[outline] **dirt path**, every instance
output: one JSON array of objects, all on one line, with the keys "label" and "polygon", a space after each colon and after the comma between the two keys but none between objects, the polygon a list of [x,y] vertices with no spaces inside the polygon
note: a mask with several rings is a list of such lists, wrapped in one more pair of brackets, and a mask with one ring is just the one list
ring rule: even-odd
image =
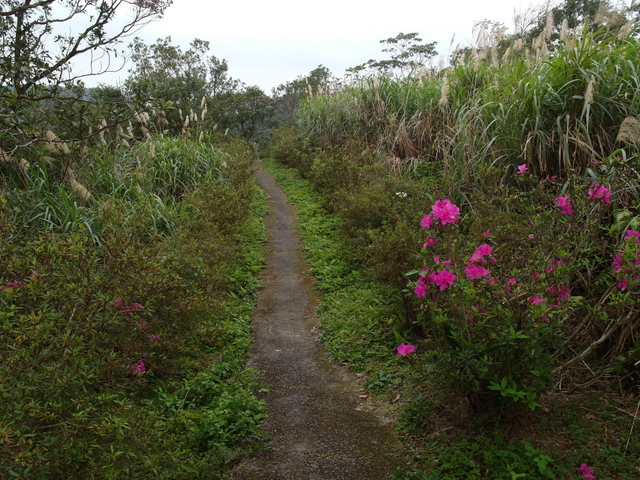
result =
[{"label": "dirt path", "polygon": [[237,469],[231,479],[306,480],[386,480],[399,463],[402,450],[392,428],[378,415],[358,408],[358,385],[354,374],[328,361],[314,331],[317,323],[314,313],[317,305],[307,264],[302,255],[294,210],[272,177],[258,165],[256,171],[259,183],[270,197],[271,213],[267,219],[269,246],[267,265],[262,274],[264,287],[259,296],[253,320],[255,342],[250,353],[249,364],[265,372],[265,380],[272,390],[266,397],[269,416],[263,427],[272,441],[272,451],[261,452]]}]

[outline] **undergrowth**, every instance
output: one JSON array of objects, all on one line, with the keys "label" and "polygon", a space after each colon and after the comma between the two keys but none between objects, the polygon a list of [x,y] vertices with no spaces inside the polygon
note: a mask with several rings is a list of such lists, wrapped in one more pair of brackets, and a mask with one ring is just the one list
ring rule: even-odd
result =
[{"label": "undergrowth", "polygon": [[[0,306],[0,478],[53,479],[92,479],[115,478],[168,479],[222,478],[233,463],[260,441],[257,431],[264,416],[264,404],[254,395],[261,386],[256,372],[245,370],[244,360],[251,340],[250,317],[259,283],[257,276],[264,255],[266,200],[256,187],[251,168],[251,148],[229,148],[233,155],[205,145],[170,139],[158,139],[127,150],[103,151],[93,164],[73,166],[76,178],[82,180],[92,195],[78,197],[79,186],[71,192],[58,164],[44,161],[30,168],[0,196]],[[187,159],[200,164],[199,170],[179,168]]]},{"label": "undergrowth", "polygon": [[[321,296],[319,309],[323,334],[321,340],[334,360],[366,374],[365,388],[397,415],[397,427],[411,459],[405,468],[395,474],[394,478],[412,480],[439,479],[551,479],[582,478],[581,467],[586,472],[593,471],[598,479],[626,479],[638,476],[640,445],[634,432],[634,418],[629,412],[635,407],[632,392],[616,391],[616,384],[602,384],[600,388],[550,391],[540,398],[540,407],[525,414],[517,407],[498,410],[487,409],[461,421],[458,407],[451,402],[435,364],[439,352],[429,348],[430,339],[416,335],[406,317],[402,295],[386,282],[376,281],[363,272],[363,263],[353,256],[339,219],[324,208],[328,199],[315,191],[310,181],[301,178],[297,171],[279,165],[271,160],[264,160],[267,168],[276,178],[298,210],[303,240]],[[412,340],[418,351],[405,356],[396,356],[397,344]],[[501,239],[513,238],[513,226],[506,225],[493,233]],[[470,230],[481,236],[485,226],[478,224]],[[538,228],[534,237],[544,233]]]}]

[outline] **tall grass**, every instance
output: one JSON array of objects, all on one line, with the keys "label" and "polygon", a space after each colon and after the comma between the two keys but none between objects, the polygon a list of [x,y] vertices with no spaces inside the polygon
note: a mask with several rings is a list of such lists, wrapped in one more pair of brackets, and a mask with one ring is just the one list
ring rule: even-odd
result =
[{"label": "tall grass", "polygon": [[523,49],[497,62],[477,57],[466,64],[460,63],[436,75],[399,81],[386,78],[366,79],[330,96],[317,96],[309,99],[298,114],[298,126],[308,138],[331,145],[356,137],[365,140],[385,156],[439,162],[460,179],[472,179],[484,167],[506,168],[509,178],[517,164],[527,163],[531,172],[543,176],[566,172],[583,173],[590,163],[605,158],[617,147],[616,138],[624,118],[639,116],[640,78],[637,61],[640,55],[640,40],[634,37],[614,38],[598,31],[589,34],[586,30],[579,38],[564,42],[552,53],[532,55]]}]

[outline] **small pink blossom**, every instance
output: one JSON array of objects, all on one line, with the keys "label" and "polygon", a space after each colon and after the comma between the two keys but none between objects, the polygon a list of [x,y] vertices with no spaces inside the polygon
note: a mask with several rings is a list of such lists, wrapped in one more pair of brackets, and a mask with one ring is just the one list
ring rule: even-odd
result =
[{"label": "small pink blossom", "polygon": [[535,235],[533,234],[529,234],[528,237],[530,240],[534,239],[535,237]]},{"label": "small pink blossom", "polygon": [[424,298],[428,289],[428,286],[426,282],[425,284],[425,279],[421,276],[418,280],[416,286],[414,290],[414,294],[419,298]]},{"label": "small pink blossom", "polygon": [[493,248],[489,245],[485,243],[476,248],[476,249],[469,259],[468,263],[480,263],[487,264],[485,256],[490,256]]},{"label": "small pink blossom", "polygon": [[142,321],[141,323],[140,321],[139,328],[142,330],[146,330],[148,327],[148,325],[146,321]]},{"label": "small pink blossom", "polygon": [[436,238],[429,236],[426,239],[425,243],[423,244],[423,248],[425,248],[425,249],[432,245],[434,245],[436,242]]},{"label": "small pink blossom", "polygon": [[588,190],[589,198],[592,200],[601,200],[607,204],[611,204],[611,191],[606,187],[597,183],[598,182],[592,182],[592,188]]},{"label": "small pink blossom", "polygon": [[565,196],[564,197],[560,196],[562,197],[555,197],[556,205],[561,208],[561,214],[574,214],[574,212],[573,207],[570,198]]},{"label": "small pink blossom", "polygon": [[145,364],[143,360],[140,360],[139,363],[132,368],[132,372],[133,374],[137,374],[145,372],[147,369]]},{"label": "small pink blossom", "polygon": [[486,230],[483,234],[484,235],[482,236],[486,238],[490,236],[490,230]]},{"label": "small pink blossom", "polygon": [[426,217],[425,215],[421,221],[421,224],[422,228],[428,229],[432,228],[433,222],[433,218],[431,215],[427,215]]},{"label": "small pink blossom", "polygon": [[640,231],[637,231],[633,229],[629,229],[625,231],[625,236],[623,240],[628,240],[634,238],[636,239],[636,245],[640,245]]},{"label": "small pink blossom", "polygon": [[149,335],[149,339],[152,343],[153,342],[157,341],[161,339],[161,336],[156,334],[151,334]]},{"label": "small pink blossom", "polygon": [[441,200],[437,200],[432,208],[432,214],[434,219],[438,219],[441,221],[441,225],[445,225],[451,223],[455,223],[460,220],[459,214],[460,210],[456,205],[452,203],[447,199],[443,199]]},{"label": "small pink blossom", "polygon": [[528,168],[526,164],[522,164],[517,167],[517,171],[516,174],[523,174],[528,171]]},{"label": "small pink blossom", "polygon": [[445,269],[442,269],[436,273],[431,276],[433,283],[437,285],[440,289],[440,291],[444,291],[455,283],[456,275],[452,273]]},{"label": "small pink blossom", "polygon": [[533,304],[540,304],[544,302],[544,298],[537,295],[535,295],[529,299],[528,302],[528,303]]},{"label": "small pink blossom", "polygon": [[593,476],[594,469],[586,464],[587,463],[583,463],[580,467],[579,470],[582,474],[582,476],[588,480],[596,480],[596,476],[594,474]]},{"label": "small pink blossom", "polygon": [[483,267],[474,265],[467,265],[464,271],[467,276],[469,280],[473,280],[481,278],[486,276],[490,274],[489,270]]},{"label": "small pink blossom", "polygon": [[618,271],[622,268],[623,264],[623,256],[620,254],[615,254],[614,256],[612,270],[613,268],[613,272],[617,272]]},{"label": "small pink blossom", "polygon": [[629,286],[628,277],[624,276],[617,284],[618,288],[622,291],[624,292],[628,287]]},{"label": "small pink blossom", "polygon": [[396,356],[406,356],[411,353],[415,353],[415,346],[407,344],[406,345],[403,341],[397,348],[397,352]]}]

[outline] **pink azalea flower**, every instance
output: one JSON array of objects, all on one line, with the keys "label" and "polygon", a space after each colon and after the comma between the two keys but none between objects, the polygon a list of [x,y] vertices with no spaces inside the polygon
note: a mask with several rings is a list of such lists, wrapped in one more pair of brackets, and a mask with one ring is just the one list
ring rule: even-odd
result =
[{"label": "pink azalea flower", "polygon": [[537,295],[535,295],[529,299],[528,302],[528,303],[533,304],[540,304],[544,302],[544,298]]},{"label": "pink azalea flower", "polygon": [[145,364],[143,360],[139,360],[141,361],[136,365],[133,367],[132,372],[133,374],[137,374],[145,372],[147,369]]},{"label": "pink azalea flower", "polygon": [[481,266],[467,265],[464,271],[467,276],[469,280],[473,280],[481,278],[487,276],[490,272],[489,270]]},{"label": "pink azalea flower", "polygon": [[634,238],[636,239],[636,245],[640,245],[640,232],[632,229],[625,230],[625,234],[624,241]]},{"label": "pink azalea flower", "polygon": [[611,204],[611,192],[606,186],[600,185],[596,182],[592,182],[592,188],[588,190],[589,198],[592,200],[601,200],[607,204]]},{"label": "pink azalea flower", "polygon": [[431,277],[433,281],[440,289],[440,291],[444,291],[455,283],[456,275],[452,273],[445,269],[442,269],[436,273]]},{"label": "pink azalea flower", "polygon": [[589,480],[596,480],[596,477],[597,476],[593,475],[594,469],[586,464],[584,463],[580,466],[579,471],[582,473],[583,477]]},{"label": "pink azalea flower", "polygon": [[146,330],[148,327],[148,325],[146,321],[142,321],[141,323],[140,321],[139,328],[142,330]]},{"label": "pink azalea flower", "polygon": [[562,285],[554,284],[546,290],[549,291],[558,298],[558,305],[565,301],[567,301],[571,292],[571,288],[567,285]]},{"label": "pink azalea flower", "polygon": [[438,219],[441,221],[441,225],[445,225],[449,223],[455,223],[460,220],[459,214],[460,212],[459,208],[454,204],[452,204],[447,198],[442,200],[437,200],[432,208],[432,214],[434,219]]},{"label": "pink azalea flower", "polygon": [[628,277],[624,276],[617,284],[618,288],[622,291],[625,291],[627,288],[629,284],[628,279]]},{"label": "pink azalea flower", "polygon": [[415,353],[415,346],[407,344],[406,345],[403,341],[397,348],[397,352],[396,356],[406,356],[411,353]]},{"label": "pink azalea flower", "polygon": [[429,229],[432,227],[433,222],[433,218],[431,215],[427,215],[426,217],[425,215],[421,221],[421,224],[422,228]]},{"label": "pink azalea flower", "polygon": [[517,171],[516,174],[524,174],[527,170],[528,172],[528,166],[527,168],[526,164],[522,164],[517,167]]},{"label": "pink azalea flower", "polygon": [[490,236],[490,230],[488,230],[483,233],[483,237],[485,237],[486,238]]},{"label": "pink azalea flower", "polygon": [[419,298],[424,298],[426,295],[426,291],[427,293],[428,286],[425,282],[425,281],[424,277],[419,277],[417,284],[414,290],[414,294]]},{"label": "pink azalea flower", "polygon": [[556,204],[558,206],[561,208],[561,213],[564,214],[574,214],[573,208],[569,197],[564,196],[566,197],[559,197],[555,198]]},{"label": "pink azalea flower", "polygon": [[617,272],[618,271],[622,268],[623,264],[623,258],[621,254],[615,254],[614,256],[613,265],[612,270],[613,268],[613,272]]},{"label": "pink azalea flower", "polygon": [[150,334],[149,336],[149,340],[152,342],[154,342],[161,339],[161,336],[156,334]]},{"label": "pink azalea flower", "polygon": [[423,248],[425,248],[425,249],[432,245],[434,245],[436,242],[436,238],[429,236],[428,236],[424,244],[423,243]]},{"label": "pink azalea flower", "polygon": [[469,259],[468,263],[481,263],[486,264],[485,256],[490,256],[493,248],[489,245],[485,243],[476,248],[476,249]]}]

